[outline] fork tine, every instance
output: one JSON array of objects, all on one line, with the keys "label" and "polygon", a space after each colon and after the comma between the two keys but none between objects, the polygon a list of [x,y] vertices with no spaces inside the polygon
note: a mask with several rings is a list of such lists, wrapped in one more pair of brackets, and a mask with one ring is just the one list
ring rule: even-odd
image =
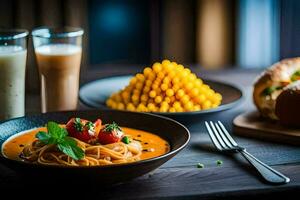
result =
[{"label": "fork tine", "polygon": [[216,123],[214,123],[216,128],[217,129],[219,134],[221,138],[224,142],[229,148],[233,148],[233,146],[225,135],[224,133],[220,128],[218,124],[219,123],[214,122]]},{"label": "fork tine", "polygon": [[230,134],[228,132],[224,126],[219,120],[218,123],[226,136],[233,146],[238,146],[238,145],[234,140]]},{"label": "fork tine", "polygon": [[214,135],[213,132],[210,127],[207,121],[205,121],[205,124],[210,137],[214,145],[217,149],[221,151],[222,149],[222,148],[218,141]]},{"label": "fork tine", "polygon": [[213,130],[213,132],[219,143],[223,148],[223,149],[227,149],[227,146],[226,145],[220,136],[214,125],[215,124],[211,121],[210,120],[210,124]]}]

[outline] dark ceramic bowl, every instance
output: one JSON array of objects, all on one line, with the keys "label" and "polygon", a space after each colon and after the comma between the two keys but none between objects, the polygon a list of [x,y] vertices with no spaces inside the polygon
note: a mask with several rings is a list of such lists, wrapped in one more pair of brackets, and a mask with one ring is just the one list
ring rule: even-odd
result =
[{"label": "dark ceramic bowl", "polygon": [[65,178],[71,177],[76,180],[96,180],[96,184],[104,184],[108,185],[123,182],[145,174],[157,168],[170,159],[186,146],[190,138],[190,133],[183,125],[173,120],[163,117],[151,114],[138,113],[118,111],[105,111],[96,110],[92,111],[60,112],[53,113],[41,114],[8,120],[0,124],[0,147],[10,137],[19,132],[31,129],[37,127],[44,126],[47,121],[55,121],[61,123],[66,123],[69,118],[74,117],[87,118],[85,119],[93,120],[100,118],[106,123],[116,122],[121,126],[129,127],[146,131],[153,133],[168,141],[171,147],[170,152],[158,157],[127,164],[122,164],[106,166],[82,167],[48,166],[17,161],[9,159],[0,154],[0,162],[23,176],[23,175],[28,178],[25,180],[33,180],[42,178],[48,180],[67,180],[72,182]]}]

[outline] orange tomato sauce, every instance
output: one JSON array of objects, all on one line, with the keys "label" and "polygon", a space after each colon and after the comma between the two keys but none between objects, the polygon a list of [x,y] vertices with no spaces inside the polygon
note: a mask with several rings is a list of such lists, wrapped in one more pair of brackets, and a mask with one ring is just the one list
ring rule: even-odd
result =
[{"label": "orange tomato sauce", "polygon": [[[170,147],[167,141],[156,135],[145,131],[124,127],[122,129],[125,134],[131,136],[135,140],[140,142],[142,146],[143,150],[142,151],[141,160],[147,159],[159,156],[164,154],[170,151]],[[8,158],[16,160],[23,160],[19,156],[25,146],[29,145],[35,140],[36,140],[35,136],[39,131],[43,131],[47,132],[47,129],[45,127],[42,127],[20,133],[7,140],[3,145],[2,151],[4,155]]]}]

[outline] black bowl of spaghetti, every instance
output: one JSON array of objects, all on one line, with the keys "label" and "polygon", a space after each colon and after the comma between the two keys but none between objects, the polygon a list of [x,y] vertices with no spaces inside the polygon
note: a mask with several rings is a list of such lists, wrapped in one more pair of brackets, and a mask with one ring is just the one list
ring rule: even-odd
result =
[{"label": "black bowl of spaghetti", "polygon": [[[120,111],[112,111],[108,110],[102,111],[78,111],[56,112],[23,117],[10,120],[0,123],[0,144],[1,148],[0,163],[12,169],[22,177],[26,177],[26,181],[34,182],[42,177],[50,182],[58,183],[68,178],[69,184],[77,180],[93,180],[95,184],[103,185],[111,185],[117,183],[124,182],[147,173],[157,168],[174,156],[187,145],[190,137],[189,131],[181,124],[173,120],[163,117],[151,114]],[[109,135],[112,132],[118,135],[121,130],[123,131],[119,140],[114,141]],[[98,118],[101,118],[102,124],[97,128],[96,124]],[[94,132],[99,132],[95,137]]]}]

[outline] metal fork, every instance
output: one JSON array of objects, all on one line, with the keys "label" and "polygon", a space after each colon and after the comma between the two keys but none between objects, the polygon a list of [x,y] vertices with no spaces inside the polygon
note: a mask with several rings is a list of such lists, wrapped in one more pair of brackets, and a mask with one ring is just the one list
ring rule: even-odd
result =
[{"label": "metal fork", "polygon": [[270,183],[277,184],[282,184],[287,183],[291,180],[289,178],[272,168],[256,158],[252,155],[246,151],[246,149],[238,145],[230,135],[224,126],[220,121],[214,123],[214,122],[210,121],[209,123],[205,120],[205,124],[211,139],[216,148],[220,151],[232,151],[241,153],[256,170],[261,174],[264,179]]}]

